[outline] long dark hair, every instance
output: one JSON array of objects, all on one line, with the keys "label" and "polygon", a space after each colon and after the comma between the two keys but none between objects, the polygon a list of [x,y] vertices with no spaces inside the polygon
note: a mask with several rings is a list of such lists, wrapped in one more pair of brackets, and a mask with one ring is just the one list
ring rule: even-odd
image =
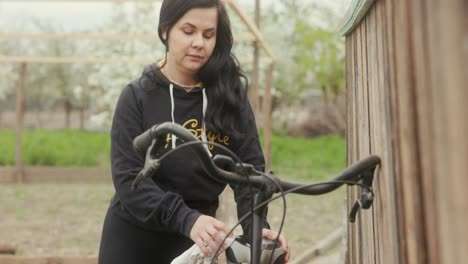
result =
[{"label": "long dark hair", "polygon": [[[161,7],[158,29],[159,37],[166,47],[166,55],[168,50],[169,33],[172,28],[181,17],[192,8],[207,8],[216,7],[218,11],[218,15],[216,39],[216,44],[213,52],[210,58],[197,74],[198,79],[204,83],[208,99],[208,106],[205,118],[206,125],[209,130],[219,132],[235,137],[240,135],[236,128],[236,124],[240,121],[240,113],[247,100],[246,92],[247,94],[248,81],[246,76],[240,68],[238,60],[232,52],[233,42],[233,37],[230,24],[230,20],[225,8],[219,0],[164,0]],[[163,31],[167,31],[167,40],[163,38]]]}]

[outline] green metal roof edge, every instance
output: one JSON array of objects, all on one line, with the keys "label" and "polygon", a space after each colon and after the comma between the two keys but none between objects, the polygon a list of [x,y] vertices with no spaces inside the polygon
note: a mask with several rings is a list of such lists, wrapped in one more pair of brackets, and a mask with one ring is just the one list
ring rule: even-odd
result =
[{"label": "green metal roof edge", "polygon": [[370,8],[376,0],[353,0],[346,14],[345,15],[341,24],[340,35],[344,36],[351,32],[359,23],[365,16]]}]

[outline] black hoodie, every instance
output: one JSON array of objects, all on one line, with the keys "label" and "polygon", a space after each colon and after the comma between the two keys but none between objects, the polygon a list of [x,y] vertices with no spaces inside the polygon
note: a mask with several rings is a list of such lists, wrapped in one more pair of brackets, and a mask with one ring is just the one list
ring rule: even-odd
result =
[{"label": "black hoodie", "polygon": [[[197,137],[202,138],[204,129],[203,124],[203,88],[195,87],[190,93],[168,80],[155,63],[145,67],[142,77],[128,84],[121,93],[114,114],[111,132],[111,161],[113,182],[116,192],[111,202],[111,212],[143,228],[159,231],[179,232],[190,238],[191,227],[202,213],[213,216],[218,204],[218,197],[226,185],[214,181],[204,173],[192,151],[186,148],[178,151],[164,159],[160,168],[153,177],[144,179],[136,189],[131,189],[132,182],[144,164],[144,154],[137,153],[132,147],[132,140],[137,136],[154,125],[165,122],[175,122],[191,130]],[[236,125],[242,136],[234,138],[218,133],[206,132],[206,139],[225,145],[237,154],[243,162],[252,164],[263,171],[264,160],[252,111],[247,101],[241,112],[242,122]],[[250,211],[250,191],[246,185],[231,185],[234,191],[239,217]],[[173,148],[172,139],[168,134],[166,147],[160,151],[161,154]],[[249,221],[243,224],[244,234],[250,234]],[[217,148],[210,147],[210,152],[214,155],[222,152]],[[182,143],[177,140],[177,145]]]}]

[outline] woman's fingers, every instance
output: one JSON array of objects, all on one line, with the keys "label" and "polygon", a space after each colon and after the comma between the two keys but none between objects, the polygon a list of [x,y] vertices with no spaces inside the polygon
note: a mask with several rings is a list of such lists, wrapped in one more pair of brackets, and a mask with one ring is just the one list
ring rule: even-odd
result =
[{"label": "woman's fingers", "polygon": [[206,243],[203,241],[204,240],[200,238],[196,240],[196,243],[197,245],[205,256],[211,256],[211,253],[208,248]]},{"label": "woman's fingers", "polygon": [[197,220],[191,230],[190,235],[191,239],[197,244],[205,256],[210,256],[217,251],[222,244],[220,252],[224,251],[226,249],[226,245],[223,241],[226,233],[227,225],[220,221],[212,217],[201,215]]},{"label": "woman's fingers", "polygon": [[222,249],[225,250],[227,247],[228,246],[226,241],[225,238],[227,233],[223,230],[217,229],[215,227],[209,226],[207,229],[208,232],[212,238],[212,239],[216,241],[217,245],[222,245]]},{"label": "woman's fingers", "polygon": [[291,252],[287,241],[284,237],[285,236],[281,235],[278,238],[278,233],[275,231],[267,229],[263,229],[262,233],[263,237],[267,238],[271,240],[276,240],[277,238],[282,247],[283,251],[287,252],[286,253],[285,260],[285,264],[288,263],[290,256]]},{"label": "woman's fingers", "polygon": [[[213,220],[217,220],[214,223],[214,227],[218,230],[223,231],[226,236],[231,230],[225,223],[216,219]],[[229,237],[234,237],[234,234],[230,232]],[[224,235],[223,238],[224,240]]]}]

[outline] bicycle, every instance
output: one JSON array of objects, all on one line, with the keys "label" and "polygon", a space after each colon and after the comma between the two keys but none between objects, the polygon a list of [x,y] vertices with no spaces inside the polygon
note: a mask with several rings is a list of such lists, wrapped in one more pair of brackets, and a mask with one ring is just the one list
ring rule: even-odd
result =
[{"label": "bicycle", "polygon": [[[283,201],[283,219],[279,228],[278,237],[281,232],[284,221],[286,206],[285,194],[294,193],[306,195],[321,195],[335,190],[344,184],[352,186],[357,185],[362,187],[360,197],[354,204],[349,214],[349,221],[353,224],[360,209],[369,209],[374,199],[374,193],[371,186],[381,160],[378,156],[372,155],[355,163],[327,182],[318,183],[307,185],[281,180],[271,172],[266,174],[255,169],[253,165],[242,163],[237,156],[224,146],[213,142],[202,142],[189,131],[177,124],[167,122],[155,125],[134,139],[133,144],[135,150],[146,154],[144,167],[137,176],[132,184],[132,188],[136,188],[141,180],[154,174],[159,167],[162,160],[173,152],[186,147],[190,147],[200,162],[202,167],[209,177],[227,183],[247,183],[257,187],[260,191],[254,196],[254,207],[251,212],[241,217],[236,225],[231,229],[231,233],[243,221],[252,215],[252,245],[244,244],[226,251],[228,263],[248,263],[255,264],[272,263],[276,264],[283,263],[285,255],[280,246],[277,239],[273,241],[262,240],[262,220],[266,213],[266,207],[268,203],[281,197]],[[152,152],[166,143],[165,138],[167,134],[174,134],[185,142],[164,154],[159,158],[153,157]],[[212,144],[224,149],[230,156],[216,154],[212,159],[202,144]],[[250,255],[246,257],[245,251],[250,251]],[[221,251],[218,247],[215,256]],[[244,259],[238,259],[242,254]],[[274,193],[280,193],[279,195],[273,196]]]}]

